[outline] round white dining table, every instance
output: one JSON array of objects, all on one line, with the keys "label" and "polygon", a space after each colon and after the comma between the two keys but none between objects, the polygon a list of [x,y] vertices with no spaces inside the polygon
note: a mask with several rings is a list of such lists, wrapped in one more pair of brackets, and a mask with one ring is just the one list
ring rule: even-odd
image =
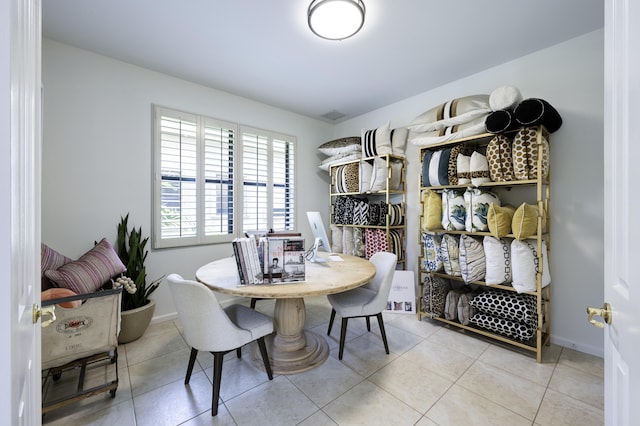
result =
[{"label": "round white dining table", "polygon": [[[323,363],[329,355],[328,342],[321,336],[304,328],[306,316],[304,297],[323,295],[343,292],[363,285],[375,276],[375,266],[366,259],[354,256],[340,254],[331,256],[327,253],[318,253],[325,262],[305,262],[305,282],[252,285],[241,285],[234,256],[207,263],[196,271],[196,279],[215,291],[225,294],[250,298],[266,298],[275,299],[274,322],[275,334],[267,337],[266,342],[273,372],[277,374],[293,374],[311,369]],[[260,355],[256,353],[254,357],[254,365],[264,369]]]}]

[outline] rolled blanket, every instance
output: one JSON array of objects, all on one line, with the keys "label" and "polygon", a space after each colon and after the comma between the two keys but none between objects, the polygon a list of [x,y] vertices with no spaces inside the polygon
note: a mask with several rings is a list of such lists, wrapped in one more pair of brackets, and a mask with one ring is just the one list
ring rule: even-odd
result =
[{"label": "rolled blanket", "polygon": [[511,86],[501,86],[490,93],[489,104],[492,111],[505,110],[513,110],[523,99],[521,94],[518,88]]},{"label": "rolled blanket", "polygon": [[513,116],[512,112],[508,110],[498,110],[491,113],[486,117],[485,124],[485,128],[487,132],[495,134],[500,134],[508,131],[513,130],[519,126],[517,122]]},{"label": "rolled blanket", "polygon": [[524,100],[517,105],[514,111],[514,116],[517,122],[523,126],[531,126],[544,125],[548,132],[552,133],[556,131],[561,127],[562,119],[558,111],[545,100],[537,98],[530,98]]}]

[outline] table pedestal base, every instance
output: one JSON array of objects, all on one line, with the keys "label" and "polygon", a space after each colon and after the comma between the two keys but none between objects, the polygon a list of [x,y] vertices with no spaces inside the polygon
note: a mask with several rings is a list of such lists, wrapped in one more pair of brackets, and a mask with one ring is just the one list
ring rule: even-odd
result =
[{"label": "table pedestal base", "polygon": [[[293,298],[289,299],[277,299],[274,313],[276,334],[268,336],[265,339],[273,374],[293,374],[303,372],[319,366],[327,359],[329,352],[328,344],[324,338],[315,333],[303,329],[306,317],[305,307],[303,298]],[[258,347],[257,346],[253,356],[254,365],[263,370],[264,366]]]}]

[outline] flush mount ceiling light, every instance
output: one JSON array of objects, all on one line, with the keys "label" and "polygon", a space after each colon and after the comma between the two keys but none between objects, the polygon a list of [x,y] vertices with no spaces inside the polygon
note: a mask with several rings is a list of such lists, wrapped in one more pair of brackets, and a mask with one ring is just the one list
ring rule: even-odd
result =
[{"label": "flush mount ceiling light", "polygon": [[362,0],[315,0],[311,2],[308,11],[308,24],[312,32],[322,38],[333,40],[342,40],[350,37],[356,34],[362,27],[364,23],[365,11],[365,7]]}]

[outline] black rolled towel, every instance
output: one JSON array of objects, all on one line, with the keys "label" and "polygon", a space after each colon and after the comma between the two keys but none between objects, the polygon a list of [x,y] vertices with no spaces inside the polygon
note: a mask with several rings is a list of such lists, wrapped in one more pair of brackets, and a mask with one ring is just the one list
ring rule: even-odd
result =
[{"label": "black rolled towel", "polygon": [[490,113],[487,117],[485,121],[485,127],[487,132],[494,134],[500,134],[516,128],[518,124],[514,118],[512,112],[508,110],[498,110]]},{"label": "black rolled towel", "polygon": [[514,111],[514,115],[517,122],[524,126],[529,126],[544,125],[548,132],[552,133],[556,131],[561,127],[562,119],[558,111],[545,100],[537,98],[530,98],[524,100],[517,105]]}]

